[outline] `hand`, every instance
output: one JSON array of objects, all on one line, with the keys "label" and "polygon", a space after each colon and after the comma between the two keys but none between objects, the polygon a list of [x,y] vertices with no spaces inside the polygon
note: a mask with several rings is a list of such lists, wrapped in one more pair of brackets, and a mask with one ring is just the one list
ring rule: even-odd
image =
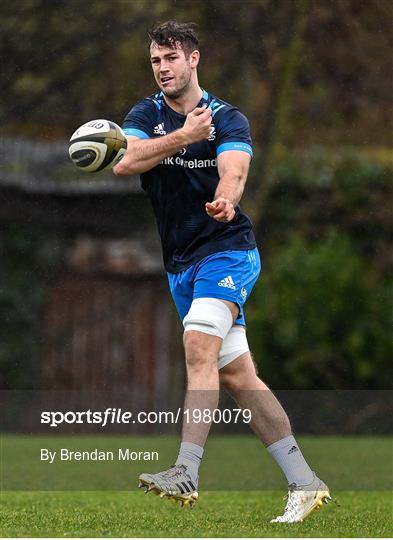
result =
[{"label": "hand", "polygon": [[210,203],[208,201],[205,205],[205,208],[208,215],[214,219],[220,222],[228,222],[232,220],[235,216],[235,212],[234,208],[233,203],[223,197],[219,197]]},{"label": "hand", "polygon": [[187,140],[187,144],[189,144],[203,140],[208,138],[210,134],[211,122],[211,116],[212,112],[211,109],[206,106],[202,107],[197,107],[187,115],[186,120],[182,129],[183,132]]}]

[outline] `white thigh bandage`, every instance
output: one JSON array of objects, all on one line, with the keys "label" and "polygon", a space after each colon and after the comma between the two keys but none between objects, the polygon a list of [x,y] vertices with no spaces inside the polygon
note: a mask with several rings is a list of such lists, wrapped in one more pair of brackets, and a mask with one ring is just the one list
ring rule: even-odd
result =
[{"label": "white thigh bandage", "polygon": [[218,336],[224,340],[228,333],[233,323],[233,319],[231,311],[221,300],[213,298],[198,298],[193,300],[189,311],[185,318],[183,319],[184,331],[194,330],[211,335]]},{"label": "white thigh bandage", "polygon": [[233,326],[228,333],[222,344],[219,354],[218,361],[218,369],[221,369],[228,364],[243,354],[249,351],[248,341],[247,340],[245,328],[242,326]]}]

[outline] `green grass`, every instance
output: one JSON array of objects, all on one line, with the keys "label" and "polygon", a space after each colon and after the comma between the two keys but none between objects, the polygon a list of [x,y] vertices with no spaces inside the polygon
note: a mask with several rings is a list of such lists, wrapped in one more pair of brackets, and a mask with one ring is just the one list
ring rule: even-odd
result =
[{"label": "green grass", "polygon": [[[78,435],[44,436],[20,436],[4,435],[0,437],[2,459],[0,474],[2,489],[6,491],[69,491],[128,491],[136,488],[136,479],[141,472],[157,472],[167,468],[177,454],[179,439],[174,436],[82,436]],[[392,489],[392,439],[387,437],[313,437],[298,437],[305,457],[334,491],[387,491]],[[201,484],[205,491],[260,491],[285,489],[286,485],[281,472],[256,437],[249,435],[222,436],[212,435],[208,441],[201,471]],[[98,449],[113,452],[116,458],[119,449],[159,451],[159,460],[150,462],[134,461],[61,461],[57,458],[53,464],[40,461],[40,448],[46,448],[58,453],[61,448],[80,451]]]},{"label": "green grass", "polygon": [[3,492],[1,498],[0,523],[0,534],[4,537],[221,537],[390,537],[393,532],[391,522],[392,515],[391,494],[384,492],[341,492],[337,494],[340,506],[331,504],[312,514],[304,523],[291,525],[270,524],[269,520],[283,509],[282,493],[276,492],[203,492],[200,501],[193,510],[181,509],[171,502],[160,499],[151,494],[146,496],[141,492]]},{"label": "green grass", "polygon": [[[166,436],[54,436],[20,436],[2,435],[1,439],[0,500],[0,536],[5,537],[387,537],[393,536],[392,515],[392,439],[387,437],[299,437],[304,454],[329,486],[333,497],[341,505],[329,504],[310,516],[304,523],[293,525],[270,524],[269,520],[282,512],[285,503],[282,498],[286,488],[283,476],[261,444],[252,436],[213,436],[209,438],[202,468],[200,500],[193,510],[181,509],[171,502],[136,490],[136,479],[139,472],[163,470],[172,462],[178,446],[178,438]],[[51,465],[40,462],[40,447],[58,450],[63,447],[76,450],[130,448],[137,450],[159,450],[159,462],[65,462],[57,461]]]}]

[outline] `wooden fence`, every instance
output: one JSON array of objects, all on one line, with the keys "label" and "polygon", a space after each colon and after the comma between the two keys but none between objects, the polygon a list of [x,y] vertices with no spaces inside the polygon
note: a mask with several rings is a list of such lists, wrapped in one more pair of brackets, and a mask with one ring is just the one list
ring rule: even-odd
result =
[{"label": "wooden fence", "polygon": [[121,277],[67,272],[59,277],[49,286],[44,317],[42,375],[44,385],[47,389],[104,392],[107,396],[126,391],[132,396],[132,405],[151,409],[171,405],[182,393],[184,386],[184,366],[181,339],[181,325],[171,299],[163,276]]}]

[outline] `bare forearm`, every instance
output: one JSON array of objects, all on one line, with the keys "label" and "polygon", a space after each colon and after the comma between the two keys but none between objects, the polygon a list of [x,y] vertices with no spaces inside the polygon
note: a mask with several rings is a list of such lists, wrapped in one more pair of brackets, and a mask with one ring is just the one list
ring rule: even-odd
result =
[{"label": "bare forearm", "polygon": [[113,170],[116,175],[128,175],[139,174],[147,171],[159,164],[164,159],[172,155],[180,150],[189,143],[187,136],[181,128],[167,135],[158,138],[139,140],[132,140],[129,144],[126,154],[120,162]]},{"label": "bare forearm", "polygon": [[185,147],[195,142],[206,139],[210,134],[212,110],[204,106],[202,107],[197,107],[187,115],[185,122],[182,128],[162,137],[141,140],[131,136],[128,140],[128,144],[127,151],[120,163],[113,168],[113,172],[117,175],[131,175],[143,173],[151,169],[160,163],[164,159],[171,156]]},{"label": "bare forearm", "polygon": [[232,220],[236,215],[235,207],[239,203],[242,196],[249,168],[250,156],[242,152],[233,150],[224,152],[218,155],[218,169],[220,180],[217,186],[213,201],[205,203],[205,208],[208,215],[217,221],[226,223]]},{"label": "bare forearm", "polygon": [[246,179],[247,178],[240,174],[235,174],[232,172],[228,172],[222,176],[216,189],[215,195],[215,199],[224,198],[230,201],[235,206],[239,203],[243,193]]}]

